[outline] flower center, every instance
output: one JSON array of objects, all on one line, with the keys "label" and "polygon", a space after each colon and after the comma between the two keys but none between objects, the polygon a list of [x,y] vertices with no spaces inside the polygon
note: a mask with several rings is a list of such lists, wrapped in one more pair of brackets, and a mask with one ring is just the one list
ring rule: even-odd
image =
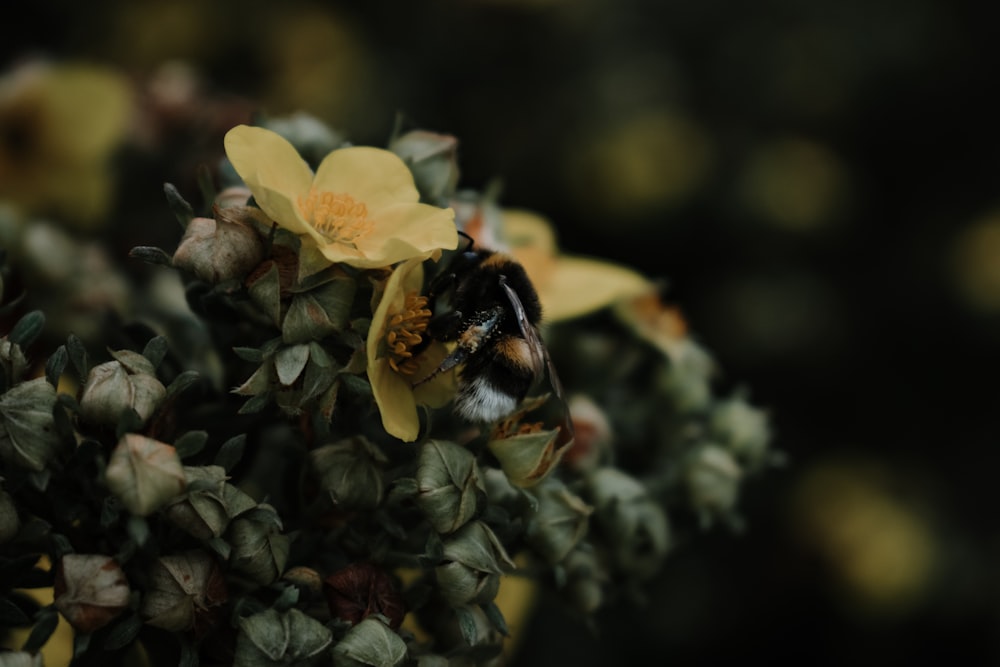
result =
[{"label": "flower center", "polygon": [[428,298],[413,292],[406,295],[403,308],[387,320],[385,339],[390,367],[395,371],[404,375],[412,375],[418,368],[413,356],[412,349],[422,341],[421,333],[426,330],[432,313],[427,307]]},{"label": "flower center", "polygon": [[369,232],[374,224],[369,219],[366,205],[347,194],[322,191],[312,187],[307,195],[298,197],[298,206],[306,221],[329,242],[355,247],[355,241]]}]

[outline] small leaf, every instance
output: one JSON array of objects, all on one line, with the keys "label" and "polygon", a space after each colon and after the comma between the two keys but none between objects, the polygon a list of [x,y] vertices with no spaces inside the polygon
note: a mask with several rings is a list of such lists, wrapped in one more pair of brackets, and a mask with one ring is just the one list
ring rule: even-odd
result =
[{"label": "small leaf", "polygon": [[183,372],[174,379],[167,388],[166,393],[166,398],[170,398],[184,391],[198,382],[201,376],[197,371],[189,370]]},{"label": "small leaf", "polygon": [[295,586],[286,586],[282,592],[275,600],[272,604],[273,609],[283,612],[294,606],[298,601],[300,594],[300,589]]},{"label": "small leaf", "polygon": [[59,379],[68,364],[69,358],[65,345],[60,345],[48,359],[45,366],[46,380],[54,387],[58,387]]},{"label": "small leaf", "polygon": [[142,352],[142,356],[149,360],[154,369],[160,365],[168,350],[168,344],[165,336],[156,336],[148,341]]},{"label": "small leaf", "polygon": [[88,376],[90,368],[89,356],[83,343],[76,335],[70,334],[67,340],[66,347],[70,361],[73,365],[81,382],[85,382]]},{"label": "small leaf", "polygon": [[109,495],[104,498],[101,509],[100,520],[101,526],[107,528],[114,524],[119,518],[121,513],[122,505],[120,501],[116,496]]},{"label": "small leaf", "polygon": [[263,355],[260,349],[248,347],[232,347],[233,351],[239,358],[252,363],[260,364],[263,360]]},{"label": "small leaf", "polygon": [[249,414],[255,414],[263,410],[271,401],[271,391],[266,391],[252,397],[245,402],[238,411],[238,414],[244,415]]},{"label": "small leaf", "polygon": [[138,547],[142,547],[147,542],[151,535],[150,527],[147,521],[142,516],[131,515],[128,519],[126,526],[127,531],[131,539],[135,542]]},{"label": "small leaf", "polygon": [[249,295],[254,302],[271,320],[276,326],[280,326],[281,316],[281,289],[278,265],[273,261],[269,268],[263,273],[252,278],[252,282],[247,286]]},{"label": "small leaf", "polygon": [[199,653],[193,642],[188,639],[179,633],[175,633],[180,643],[180,657],[178,667],[199,667]]},{"label": "small leaf", "polygon": [[31,345],[38,337],[45,325],[45,317],[42,312],[36,310],[28,313],[21,317],[11,330],[7,336],[9,341],[18,345],[23,349]]},{"label": "small leaf", "polygon": [[247,438],[246,434],[240,434],[226,441],[219,449],[214,460],[214,464],[223,467],[228,474],[241,460],[244,452]]},{"label": "small leaf", "polygon": [[477,637],[477,627],[475,617],[472,612],[468,607],[456,607],[455,611],[459,627],[462,635],[466,643],[471,646],[475,644]]},{"label": "small leaf", "polygon": [[494,601],[479,605],[492,625],[499,633],[506,637],[509,636],[509,630],[505,620],[501,611]]},{"label": "small leaf", "polygon": [[275,356],[274,363],[278,378],[282,385],[289,386],[299,377],[304,369],[309,358],[309,346],[304,344],[299,344],[280,349]]},{"label": "small leaf", "polygon": [[194,455],[200,452],[204,447],[208,439],[208,432],[199,430],[185,433],[175,440],[174,445],[178,456],[183,459]]},{"label": "small leaf", "polygon": [[24,613],[22,609],[5,596],[0,598],[0,626],[10,627],[13,626],[23,626],[30,623],[29,617]]},{"label": "small leaf", "polygon": [[150,264],[171,267],[173,266],[172,257],[165,251],[159,247],[151,246],[136,246],[131,249],[128,254],[129,258],[138,260]]},{"label": "small leaf", "polygon": [[368,380],[358,376],[346,373],[341,373],[339,377],[342,386],[349,392],[363,399],[373,396],[371,386]]},{"label": "small leaf", "polygon": [[61,534],[57,533],[54,533],[50,536],[53,543],[53,556],[57,559],[63,555],[74,552],[74,549],[68,538]]},{"label": "small leaf", "polygon": [[129,433],[135,433],[140,431],[144,421],[133,408],[125,408],[122,412],[116,427],[116,436],[119,440]]},{"label": "small leaf", "polygon": [[74,633],[73,650],[73,658],[79,658],[89,650],[93,633]]},{"label": "small leaf", "polygon": [[35,625],[22,646],[21,650],[32,653],[39,651],[45,644],[54,632],[58,625],[59,615],[54,606],[50,606],[43,608],[39,613]]},{"label": "small leaf", "polygon": [[176,187],[170,183],[165,183],[163,187],[167,202],[172,211],[183,229],[187,228],[189,222],[195,217],[193,209],[189,203],[183,198]]},{"label": "small leaf", "polygon": [[107,651],[114,651],[124,647],[132,642],[137,636],[142,627],[143,623],[140,617],[134,613],[125,618],[111,629],[104,641],[103,648]]}]

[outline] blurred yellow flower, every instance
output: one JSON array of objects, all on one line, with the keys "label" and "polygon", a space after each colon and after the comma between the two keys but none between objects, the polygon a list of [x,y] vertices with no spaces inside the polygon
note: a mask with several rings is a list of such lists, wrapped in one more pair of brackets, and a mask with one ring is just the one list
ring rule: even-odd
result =
[{"label": "blurred yellow flower", "polygon": [[413,389],[412,383],[432,373],[449,353],[443,344],[434,341],[414,357],[412,350],[421,343],[432,313],[427,307],[427,298],[420,295],[423,284],[422,258],[411,259],[397,267],[388,280],[374,313],[367,340],[367,371],[374,398],[381,414],[383,426],[388,433],[407,442],[415,440],[419,433],[418,403],[435,407],[443,406],[453,398],[456,389],[454,373],[443,373],[431,381]]},{"label": "blurred yellow flower", "polygon": [[538,292],[546,322],[553,322],[581,316],[625,300],[649,293],[654,288],[650,281],[635,271],[606,261],[559,253],[551,224],[539,215],[526,210],[504,209],[502,213],[502,232],[511,253],[525,268]]},{"label": "blurred yellow flower", "polygon": [[110,158],[126,135],[132,109],[131,94],[124,77],[110,69],[82,64],[57,65],[41,62],[29,62],[0,77],[0,199],[7,199],[26,213],[50,215],[79,228],[92,229],[101,223],[110,202],[113,186]]},{"label": "blurred yellow flower", "polygon": [[230,130],[225,137],[225,148],[232,165],[252,192],[258,206],[278,224],[303,238],[303,254],[314,248],[330,263],[343,263],[360,268],[380,268],[415,257],[428,257],[434,250],[455,248],[458,242],[453,211],[421,203],[410,171],[399,157],[389,151],[372,147],[347,147],[330,152],[314,174],[292,145],[277,133],[263,128],[240,125]]}]

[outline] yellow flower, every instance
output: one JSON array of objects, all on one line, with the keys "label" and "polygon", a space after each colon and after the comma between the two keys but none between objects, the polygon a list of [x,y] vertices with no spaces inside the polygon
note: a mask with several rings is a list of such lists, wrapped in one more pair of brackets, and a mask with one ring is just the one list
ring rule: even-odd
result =
[{"label": "yellow flower", "polygon": [[7,199],[27,213],[54,215],[78,228],[93,229],[102,224],[113,192],[113,176],[110,161],[113,152],[125,138],[132,106],[131,92],[124,78],[112,69],[80,64],[55,65],[42,62],[29,62],[0,77],[0,199]]},{"label": "yellow flower", "polygon": [[435,341],[414,357],[412,349],[422,342],[431,315],[426,298],[420,295],[423,283],[422,258],[411,259],[397,267],[386,283],[383,293],[374,313],[367,341],[367,371],[375,400],[381,415],[383,426],[388,433],[407,442],[415,440],[419,433],[418,403],[436,407],[444,405],[455,395],[455,373],[443,373],[433,380],[414,389],[412,383],[426,377],[437,368],[448,352],[444,345]]},{"label": "yellow flower", "polygon": [[502,213],[502,232],[511,253],[525,268],[538,292],[546,322],[553,322],[581,316],[622,301],[650,292],[653,286],[649,280],[633,270],[605,261],[559,253],[551,224],[536,213],[515,209],[504,209]]},{"label": "yellow flower", "polygon": [[380,268],[415,257],[427,257],[437,249],[454,249],[458,242],[453,211],[421,203],[410,171],[400,158],[387,150],[364,146],[342,148],[328,153],[314,174],[292,145],[275,132],[263,128],[240,125],[230,130],[225,137],[226,152],[234,168],[252,192],[257,203],[276,223],[302,238],[304,256],[316,249],[329,264],[338,262],[361,268]]}]

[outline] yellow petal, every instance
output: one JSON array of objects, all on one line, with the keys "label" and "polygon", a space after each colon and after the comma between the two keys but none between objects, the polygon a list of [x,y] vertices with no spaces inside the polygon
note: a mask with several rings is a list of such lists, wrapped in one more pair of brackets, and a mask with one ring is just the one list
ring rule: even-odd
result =
[{"label": "yellow petal", "polygon": [[295,202],[299,196],[307,194],[313,181],[313,175],[309,167],[290,143],[275,132],[263,128],[240,125],[229,130],[224,140],[227,155],[234,168],[252,192],[259,207],[281,226],[297,234],[307,233],[308,227],[302,219]]},{"label": "yellow petal", "polygon": [[[455,396],[457,388],[457,378],[454,370],[442,374],[412,390],[417,403],[434,408],[442,407],[451,401]],[[428,348],[416,358],[418,363],[416,370],[409,378],[414,382],[426,377],[438,368],[449,352],[445,345],[433,341]]]},{"label": "yellow petal", "polygon": [[383,358],[369,363],[368,373],[374,397],[379,409],[383,426],[387,433],[406,442],[412,442],[418,437],[420,424],[413,392],[410,384],[390,367],[388,360]]},{"label": "yellow petal", "polygon": [[634,298],[652,289],[651,282],[635,271],[609,263],[580,257],[561,256],[556,260],[554,269],[545,283],[537,286],[545,320],[549,322],[573,318],[595,311],[624,299]]},{"label": "yellow petal", "polygon": [[455,249],[458,244],[458,236],[454,221],[454,211],[425,204],[411,203],[395,205],[382,209],[374,220],[374,225],[370,232],[356,241],[356,245],[371,266],[385,266],[439,249]]},{"label": "yellow petal", "polygon": [[512,249],[523,247],[537,248],[543,252],[554,254],[557,249],[555,234],[551,224],[543,217],[528,210],[516,209],[503,209],[503,233],[506,241]]},{"label": "yellow petal", "polygon": [[401,203],[416,203],[419,199],[419,194],[414,184],[412,173],[402,160],[392,152],[374,147],[358,146],[335,150],[328,155],[318,167],[313,184],[320,191],[347,194],[366,205],[370,217],[376,216],[383,208]]},{"label": "yellow petal", "polygon": [[50,142],[68,157],[83,161],[102,158],[125,134],[131,110],[131,96],[126,80],[111,69],[81,64],[54,67],[41,83],[49,105],[47,110],[52,121]]}]

